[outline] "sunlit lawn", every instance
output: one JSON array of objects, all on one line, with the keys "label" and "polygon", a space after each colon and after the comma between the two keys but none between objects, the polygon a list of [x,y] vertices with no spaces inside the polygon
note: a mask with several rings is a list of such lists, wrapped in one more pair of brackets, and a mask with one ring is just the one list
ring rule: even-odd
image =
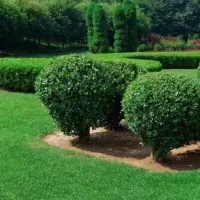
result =
[{"label": "sunlit lawn", "polygon": [[196,78],[197,76],[197,70],[195,69],[169,69],[171,70],[166,70],[164,71],[169,71],[176,74],[182,74],[192,78]]}]

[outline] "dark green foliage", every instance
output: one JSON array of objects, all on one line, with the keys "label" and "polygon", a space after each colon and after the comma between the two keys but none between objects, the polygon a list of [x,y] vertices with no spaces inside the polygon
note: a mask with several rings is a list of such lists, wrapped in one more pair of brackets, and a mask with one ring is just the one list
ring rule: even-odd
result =
[{"label": "dark green foliage", "polygon": [[136,54],[132,56],[131,57],[135,59],[141,59],[152,60],[156,60],[161,62],[164,69],[196,69],[198,66],[200,61],[200,57],[198,54],[178,53],[163,53],[165,52],[157,53],[148,53],[148,52],[146,53]]},{"label": "dark green foliage", "polygon": [[98,62],[96,62],[89,58],[82,55],[70,55],[72,56],[59,57],[52,62],[49,67],[45,68],[37,80],[36,85],[37,94],[49,110],[51,115],[63,132],[67,134],[76,135],[80,137],[81,142],[89,142],[89,131],[90,127],[95,127],[105,120],[108,105],[109,95],[112,95],[112,91],[110,90],[111,76],[109,72]]},{"label": "dark green foliage", "polygon": [[34,91],[34,83],[36,78],[39,74],[40,73],[40,69],[36,68],[26,68],[18,67],[14,69],[13,69],[9,67],[5,68],[3,67],[1,68],[0,69],[0,86],[1,86],[6,89],[12,90],[13,91],[32,92]]},{"label": "dark green foliage", "polygon": [[0,51],[2,47],[3,48],[7,48],[5,47],[12,45],[10,44],[15,44],[20,43],[23,38],[24,34],[24,28],[27,21],[26,20],[26,15],[22,12],[20,12],[20,7],[17,5],[12,1],[10,1],[0,0]]},{"label": "dark green foliage", "polygon": [[112,86],[111,90],[113,94],[110,99],[109,101],[109,105],[108,114],[105,122],[103,125],[112,130],[118,129],[120,120],[124,119],[124,115],[122,111],[121,100],[122,102],[122,97],[128,84],[132,81],[137,77],[137,66],[134,64],[130,62],[120,61],[119,60],[115,62],[109,61],[102,61],[102,66],[104,66],[108,72],[109,70],[112,77]]},{"label": "dark green foliage", "polygon": [[163,49],[163,47],[159,44],[155,44],[154,47],[154,51],[162,51]]},{"label": "dark green foliage", "polygon": [[128,51],[131,52],[135,51],[137,46],[137,21],[136,12],[136,8],[135,4],[131,1],[129,0],[125,0],[124,2],[125,14],[127,22],[128,28]]},{"label": "dark green foliage", "polygon": [[141,76],[128,87],[123,100],[123,110],[124,110],[126,119],[128,120],[130,129],[136,134],[140,135],[144,143],[151,146],[153,151],[153,155],[156,160],[160,161],[165,159],[170,150],[189,144],[190,141],[198,140],[200,136],[200,102],[198,85],[196,81],[181,75],[176,75],[164,72],[157,73],[151,73]]},{"label": "dark green foliage", "polygon": [[137,52],[144,52],[152,50],[152,47],[150,45],[146,44],[142,44],[137,47]]},{"label": "dark green foliage", "polygon": [[15,58],[10,58],[6,59],[6,58],[0,60],[0,87],[14,91],[30,92],[34,92],[34,83],[36,78],[39,74],[41,70],[42,69],[47,65],[50,60],[51,59],[44,59],[40,58],[36,59],[29,58],[25,59]]},{"label": "dark green foliage", "polygon": [[149,11],[149,14],[151,14],[153,23],[153,31],[162,35],[177,35],[184,34],[185,37],[189,34],[198,33],[200,32],[200,18],[199,20],[200,5],[198,0],[153,0],[155,1],[150,1],[152,5]]},{"label": "dark green foliage", "polygon": [[53,40],[56,40],[57,42],[61,42],[63,46],[72,44],[76,43],[78,44],[82,44],[85,42],[86,30],[84,17],[81,12],[81,11],[76,8],[74,3],[66,2],[66,0],[54,0],[47,3],[53,22]]},{"label": "dark green foliage", "polygon": [[114,44],[115,52],[127,52],[128,50],[128,27],[126,18],[125,13],[124,7],[122,5],[118,5],[115,10],[114,13],[113,22],[115,31],[114,38]]},{"label": "dark green foliage", "polygon": [[107,29],[106,17],[105,12],[102,6],[98,4],[96,4],[93,13],[93,25],[94,31],[93,36],[92,47],[91,49],[93,53],[105,53],[109,51],[109,45]]},{"label": "dark green foliage", "polygon": [[87,41],[89,49],[90,52],[92,49],[91,50],[93,38],[94,29],[93,31],[93,16],[94,6],[95,6],[94,4],[90,4],[87,8],[86,13],[86,17],[85,15],[86,20],[87,30]]},{"label": "dark green foliage", "polygon": [[[74,46],[85,46],[87,34],[86,24],[87,20],[86,16],[87,6],[91,4],[90,0],[83,3],[83,1],[57,0],[42,0],[38,1],[34,0],[0,0],[0,16],[1,20],[0,27],[0,44],[1,50],[14,48],[18,49],[19,47],[30,48],[28,44],[34,43],[34,48],[44,46],[44,45],[61,47]],[[105,33],[102,37],[106,38],[99,42],[105,42],[107,47],[107,38],[109,41],[109,45],[113,47],[114,39],[113,16],[114,9],[116,6],[116,2],[108,3],[100,3],[106,12],[102,15],[106,15],[106,20],[102,20],[106,24]],[[150,30],[150,18],[144,13],[142,9],[137,8],[138,34],[141,37],[147,35]],[[91,28],[88,34],[90,35],[92,30]],[[91,17],[89,23],[91,26]],[[92,9],[88,12],[92,13]]]},{"label": "dark green foliage", "polygon": [[40,3],[36,1],[31,0],[27,3],[25,3],[21,5],[25,13],[27,13],[27,24],[26,37],[31,38],[38,41],[39,45],[41,44],[41,40],[47,40],[47,41],[51,40],[51,39],[53,32],[53,21],[50,14],[49,10]]}]

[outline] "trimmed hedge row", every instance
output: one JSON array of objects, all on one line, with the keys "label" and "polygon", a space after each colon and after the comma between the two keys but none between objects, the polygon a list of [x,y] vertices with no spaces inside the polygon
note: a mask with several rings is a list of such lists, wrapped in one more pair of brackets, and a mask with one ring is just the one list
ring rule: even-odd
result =
[{"label": "trimmed hedge row", "polygon": [[[189,68],[187,69],[197,68],[200,61],[200,52],[180,52],[172,53],[174,52],[169,52],[155,53],[150,52],[146,53],[123,53],[117,54],[119,53],[99,54],[88,54],[88,56],[98,61],[119,63],[122,62],[123,64],[132,65],[136,66],[138,72],[153,72],[162,71],[162,64],[164,68],[181,68],[179,69]],[[1,87],[15,91],[30,92],[34,92],[34,83],[36,78],[42,69],[49,64],[52,60],[52,58],[0,58],[0,87]]]},{"label": "trimmed hedge row", "polygon": [[1,59],[0,60],[0,87],[2,87],[6,89],[14,91],[29,92],[33,92],[34,90],[34,83],[36,79],[36,78],[40,73],[41,69],[42,69],[53,59],[47,58],[3,58]]},{"label": "trimmed hedge row", "polygon": [[[14,91],[27,92],[34,92],[34,83],[37,77],[42,69],[49,64],[50,64],[53,59],[51,58],[1,58],[0,61],[0,87]],[[89,53],[89,56],[94,58],[95,60],[108,63],[113,62],[112,66],[119,66],[120,61],[125,67],[128,66],[134,66],[134,69],[138,68],[138,71],[160,71],[161,69],[161,65],[160,63],[155,61],[137,60],[122,58],[122,55],[126,55],[124,54],[110,54],[116,56],[117,56],[117,59],[112,57],[109,59],[106,58],[109,54],[99,54],[95,57],[96,56],[92,54],[90,55]],[[105,59],[101,59],[101,55],[105,56]],[[122,69],[121,66],[120,69]]]},{"label": "trimmed hedge row", "polygon": [[88,54],[88,56],[96,60],[105,61],[122,61],[127,63],[131,63],[137,66],[138,67],[138,71],[147,72],[157,72],[162,70],[162,64],[158,61],[150,60],[132,59],[132,55],[134,55],[134,53],[109,53],[107,54]]},{"label": "trimmed hedge row", "polygon": [[200,52],[155,52],[147,52],[145,53],[133,53],[132,55],[128,55],[127,58],[132,59],[152,60],[155,60],[161,62],[164,69],[195,69],[198,67],[200,60]]}]

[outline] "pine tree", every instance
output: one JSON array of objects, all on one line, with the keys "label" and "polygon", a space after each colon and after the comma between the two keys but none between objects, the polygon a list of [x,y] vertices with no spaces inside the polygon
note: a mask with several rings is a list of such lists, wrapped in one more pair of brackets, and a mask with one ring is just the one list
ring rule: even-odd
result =
[{"label": "pine tree", "polygon": [[126,18],[125,13],[124,7],[122,5],[118,5],[115,10],[114,13],[113,22],[115,31],[114,40],[115,40],[114,43],[115,52],[126,52],[128,49],[128,27]]},{"label": "pine tree", "polygon": [[102,6],[98,4],[96,4],[93,13],[93,24],[94,32],[93,36],[92,47],[91,48],[93,53],[105,53],[109,51],[109,45],[107,29],[107,24],[106,15],[104,10]]}]

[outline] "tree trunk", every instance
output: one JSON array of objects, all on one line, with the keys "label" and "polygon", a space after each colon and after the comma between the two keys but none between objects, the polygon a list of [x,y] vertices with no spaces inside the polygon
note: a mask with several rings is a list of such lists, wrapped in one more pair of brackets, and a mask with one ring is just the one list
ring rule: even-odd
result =
[{"label": "tree trunk", "polygon": [[82,144],[88,144],[90,141],[90,128],[86,128],[85,130],[80,133],[79,138],[79,142]]},{"label": "tree trunk", "polygon": [[157,162],[164,162],[166,160],[167,154],[165,151],[162,151],[158,149],[153,149],[151,154],[151,158]]}]

